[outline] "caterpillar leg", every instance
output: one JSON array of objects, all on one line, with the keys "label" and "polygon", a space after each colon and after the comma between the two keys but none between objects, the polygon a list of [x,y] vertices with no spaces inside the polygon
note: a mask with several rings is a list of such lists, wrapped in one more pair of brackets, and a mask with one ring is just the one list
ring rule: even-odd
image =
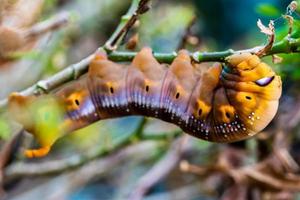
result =
[{"label": "caterpillar leg", "polygon": [[51,146],[49,145],[47,146],[45,146],[38,149],[28,149],[24,151],[25,156],[28,158],[41,157],[46,156],[49,152],[51,148]]}]

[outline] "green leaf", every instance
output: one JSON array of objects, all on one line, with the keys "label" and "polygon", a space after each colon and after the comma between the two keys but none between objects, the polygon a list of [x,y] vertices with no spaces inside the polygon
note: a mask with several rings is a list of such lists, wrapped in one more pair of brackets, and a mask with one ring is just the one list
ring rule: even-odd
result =
[{"label": "green leaf", "polygon": [[258,4],[255,10],[258,14],[269,17],[276,17],[280,16],[280,11],[276,7],[271,4],[265,3],[260,3],[262,4]]},{"label": "green leaf", "polygon": [[5,140],[9,138],[11,133],[11,130],[9,125],[7,121],[8,120],[6,120],[2,118],[0,118],[0,140],[4,139]]}]

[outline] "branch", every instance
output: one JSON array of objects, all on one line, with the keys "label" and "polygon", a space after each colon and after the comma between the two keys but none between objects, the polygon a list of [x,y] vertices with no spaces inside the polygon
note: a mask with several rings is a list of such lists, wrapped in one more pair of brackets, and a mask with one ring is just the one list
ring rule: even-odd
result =
[{"label": "branch", "polygon": [[[71,65],[67,67],[63,70],[55,74],[51,77],[47,79],[38,81],[37,83],[30,87],[20,92],[20,95],[26,96],[33,95],[39,95],[44,93],[48,93],[52,90],[65,83],[78,78],[82,75],[88,71],[88,66],[90,62],[94,59],[94,54],[92,54],[75,64]],[[115,48],[118,43],[124,36],[134,23],[139,15],[145,13],[147,10],[150,0],[132,0],[131,5],[127,13],[123,16],[121,21],[116,30],[112,35],[107,41],[106,43],[102,48],[105,50],[110,52],[114,48]],[[7,98],[0,101],[0,112],[4,111],[8,103],[8,99]]]},{"label": "branch", "polygon": [[95,159],[106,155],[124,147],[132,143],[132,137],[139,137],[146,124],[146,120],[142,119],[134,132],[132,136],[115,145],[109,149],[104,150],[102,149],[83,154],[77,155],[72,156],[65,159],[55,160],[48,161],[40,163],[17,163],[7,167],[4,172],[5,180],[6,181],[20,177],[29,176],[48,175],[57,173],[78,167],[90,161]]},{"label": "branch", "polygon": [[272,49],[268,52],[267,51],[266,55],[271,55],[283,53],[299,53],[300,51],[300,38],[295,38],[297,39],[287,37],[282,40],[274,44]]},{"label": "branch", "polygon": [[0,157],[0,197],[4,195],[5,195],[5,190],[3,189],[4,181],[4,171],[6,166],[13,160],[15,148],[18,144],[23,132],[22,130],[15,133],[14,134],[6,143],[4,143],[2,150],[1,148]]},{"label": "branch", "polygon": [[83,186],[97,177],[105,176],[109,172],[111,172],[114,167],[123,165],[121,164],[133,158],[143,161],[153,159],[154,155],[158,155],[155,152],[156,149],[163,148],[163,143],[155,141],[147,141],[131,145],[125,148],[121,149],[115,153],[103,158],[93,161],[70,173],[65,174],[70,177],[66,180],[68,180],[69,184],[63,186],[65,188],[56,193],[56,197],[52,199],[66,199],[64,198],[60,198],[63,193],[70,193]]},{"label": "branch", "polygon": [[[224,51],[216,52],[191,52],[190,55],[196,62],[224,62],[226,57],[235,54],[243,52],[243,53],[248,52],[254,54],[258,53],[265,46],[258,46],[253,48],[241,50],[237,50],[229,49]],[[274,44],[272,48],[268,51],[262,56],[267,56],[276,54],[280,54],[299,53],[300,51],[300,38],[294,39],[290,38],[286,38]],[[118,62],[122,62],[131,61],[137,53],[135,52],[120,52],[116,51],[109,54],[109,59]],[[178,53],[174,52],[172,53],[153,53],[154,57],[161,63],[170,63],[174,60]]]},{"label": "branch", "polygon": [[[37,95],[50,92],[50,91],[63,84],[77,78],[81,75],[87,72],[87,67],[94,57],[94,55],[91,55],[86,58],[75,64],[71,65],[58,73],[47,79],[38,81],[37,83],[26,89],[20,92],[21,95],[26,96],[33,95]],[[0,101],[0,112],[5,109],[8,103],[8,99],[4,99]]]},{"label": "branch", "polygon": [[36,24],[25,31],[25,37],[32,39],[37,37],[50,31],[55,30],[67,24],[70,19],[69,13],[65,12],[61,12],[63,13],[58,14],[53,17],[49,19]]},{"label": "branch", "polygon": [[[232,155],[228,154],[225,149],[219,156],[218,162],[213,163],[209,166],[199,166],[191,164],[185,161],[180,166],[182,171],[193,173],[199,175],[203,177],[208,177],[220,173],[227,176],[232,178],[234,180],[234,184],[240,185],[244,185],[253,186],[261,185],[265,188],[270,190],[274,190],[300,191],[300,176],[295,172],[289,171],[284,168],[281,170],[275,170],[284,165],[281,160],[276,158],[276,155],[272,154],[265,159],[252,165],[233,165],[232,159]],[[244,155],[234,158],[244,159]]]},{"label": "branch", "polygon": [[[111,172],[114,167],[118,166],[122,166],[123,163],[133,158],[135,158],[140,161],[151,160],[155,156],[157,156],[156,149],[160,148],[164,148],[164,142],[149,141],[139,143],[130,145],[119,150],[105,157],[100,158],[87,163],[79,168],[71,170],[60,175],[37,186],[33,190],[22,193],[17,196],[21,199],[31,199],[30,196],[36,196],[36,192],[41,196],[45,196],[44,200],[45,199],[51,200],[58,199],[66,199],[73,192],[85,185],[91,181],[103,176]],[[58,183],[64,183],[64,186],[57,190],[57,188],[52,186]],[[42,168],[35,168],[36,170],[42,170]],[[26,168],[32,172],[34,171],[29,168]],[[34,164],[37,166],[40,164]]]},{"label": "branch", "polygon": [[185,149],[186,140],[188,136],[182,136],[173,142],[169,150],[162,159],[151,168],[146,174],[141,177],[136,186],[134,190],[130,194],[128,199],[135,200],[139,200],[143,199],[144,195],[157,183],[171,172],[172,169],[176,167],[182,155],[187,149],[186,147]]},{"label": "branch", "polygon": [[125,37],[127,33],[130,29],[135,23],[138,19],[139,16],[149,10],[149,4],[150,0],[132,0],[132,3],[127,13],[123,16],[122,15],[121,21],[120,23],[111,37],[105,44],[103,48],[108,52],[111,52],[115,50],[122,39],[123,38]]}]

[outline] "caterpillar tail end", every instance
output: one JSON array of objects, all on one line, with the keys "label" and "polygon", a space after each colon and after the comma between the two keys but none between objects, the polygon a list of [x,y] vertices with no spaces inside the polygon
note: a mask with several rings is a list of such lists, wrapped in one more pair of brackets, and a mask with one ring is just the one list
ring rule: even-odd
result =
[{"label": "caterpillar tail end", "polygon": [[47,146],[45,146],[38,149],[28,149],[24,151],[24,155],[28,158],[44,157],[45,156],[48,154],[51,148],[51,146],[49,145]]}]

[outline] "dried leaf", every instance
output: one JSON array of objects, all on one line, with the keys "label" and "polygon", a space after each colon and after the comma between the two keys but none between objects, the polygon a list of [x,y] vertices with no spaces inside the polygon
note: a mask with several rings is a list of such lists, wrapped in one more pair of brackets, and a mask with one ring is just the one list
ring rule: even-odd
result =
[{"label": "dried leaf", "polygon": [[271,20],[268,27],[266,27],[266,26],[262,24],[261,20],[260,19],[257,21],[257,25],[261,32],[269,36],[275,35],[274,34],[274,22]]},{"label": "dried leaf", "polygon": [[260,18],[257,22],[257,26],[258,26],[262,33],[266,34],[268,37],[268,42],[265,46],[265,47],[261,49],[261,50],[256,53],[257,56],[261,56],[266,54],[272,47],[275,39],[275,34],[274,21],[272,20],[269,21],[268,27],[264,26],[261,21]]}]

